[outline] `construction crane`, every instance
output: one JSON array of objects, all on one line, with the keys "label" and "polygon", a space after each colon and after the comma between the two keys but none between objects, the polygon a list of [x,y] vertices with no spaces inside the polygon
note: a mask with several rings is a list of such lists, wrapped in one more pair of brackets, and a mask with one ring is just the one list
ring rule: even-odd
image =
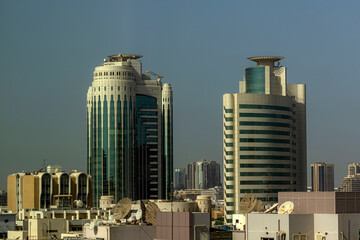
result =
[{"label": "construction crane", "polygon": [[151,71],[148,71],[147,69],[146,73],[147,73],[155,77],[156,77],[158,82],[161,82],[161,78],[162,80],[163,76],[161,76]]}]

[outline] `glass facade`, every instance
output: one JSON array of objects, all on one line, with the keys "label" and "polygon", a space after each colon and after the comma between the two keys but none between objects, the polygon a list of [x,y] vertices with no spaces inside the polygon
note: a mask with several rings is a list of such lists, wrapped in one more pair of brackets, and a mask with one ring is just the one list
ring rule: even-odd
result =
[{"label": "glass facade", "polygon": [[265,67],[263,66],[257,66],[255,67],[246,68],[245,70],[246,84],[246,93],[257,94],[265,94]]},{"label": "glass facade", "polygon": [[[95,68],[92,86],[88,89],[87,102],[87,159],[88,173],[91,177],[92,204],[98,206],[101,195],[113,195],[116,202],[125,197],[135,200],[142,199],[171,199],[173,180],[172,173],[173,150],[172,93],[171,85],[159,83],[155,80],[150,80],[141,73],[141,62],[136,60],[138,56],[123,55],[120,57],[116,57],[109,62],[105,61],[102,65]],[[139,79],[141,83],[141,89],[135,87]],[[126,66],[121,63],[125,58]]]},{"label": "glass facade", "polygon": [[151,195],[157,195],[157,193],[151,192],[150,189],[158,188],[151,185],[151,182],[157,182],[159,175],[157,163],[151,166],[150,162],[157,162],[158,148],[157,149],[158,133],[158,112],[157,99],[153,97],[142,95],[136,95],[136,126],[135,130],[136,134],[135,141],[135,172],[141,172],[137,178],[135,191],[137,199],[149,199]]},{"label": "glass facade", "polygon": [[254,117],[258,118],[256,117],[263,118],[271,118],[288,119],[292,119],[292,116],[288,115],[278,114],[260,113],[240,113],[239,116],[242,117]]}]

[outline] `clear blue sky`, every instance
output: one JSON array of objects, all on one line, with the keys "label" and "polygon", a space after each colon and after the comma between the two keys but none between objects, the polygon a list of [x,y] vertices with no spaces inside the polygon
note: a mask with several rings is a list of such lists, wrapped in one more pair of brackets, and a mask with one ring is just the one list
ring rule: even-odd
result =
[{"label": "clear blue sky", "polygon": [[359,161],[360,129],[358,125],[360,105],[359,86],[360,1],[153,1],[4,1],[0,3],[0,189],[5,189],[7,175],[16,172],[38,170],[45,158],[48,164],[62,164],[65,170],[76,169],[86,171],[86,92],[92,81],[92,71],[108,55],[119,53],[142,54],[144,70],[150,70],[166,77],[164,81],[172,84],[174,93],[174,167],[184,167],[187,162],[205,158],[222,162],[222,94],[238,92],[238,82],[244,73],[244,68],[253,64],[245,58],[258,55],[278,55],[286,57],[281,63],[288,68],[288,83],[307,83],[308,165],[317,160],[335,164],[336,187],[346,173],[346,163]]}]

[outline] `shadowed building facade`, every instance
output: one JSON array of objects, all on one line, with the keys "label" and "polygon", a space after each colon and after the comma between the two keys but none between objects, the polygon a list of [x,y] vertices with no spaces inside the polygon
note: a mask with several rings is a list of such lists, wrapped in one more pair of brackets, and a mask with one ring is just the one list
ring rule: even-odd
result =
[{"label": "shadowed building facade", "polygon": [[225,222],[231,224],[232,214],[240,214],[240,201],[247,193],[254,193],[257,198],[268,204],[278,202],[277,193],[284,191],[306,191],[307,169],[306,151],[306,90],[304,84],[287,84],[287,68],[276,64],[284,57],[268,57],[252,57],[248,59],[257,63],[258,65],[246,68],[244,80],[240,81],[239,94],[223,94],[223,150],[224,172]]},{"label": "shadowed building facade", "polygon": [[87,128],[88,132],[87,151],[87,160],[88,173],[92,176],[93,204],[98,206],[101,195],[113,195],[116,202],[125,196],[134,200],[141,199],[168,199],[172,196],[173,175],[172,164],[173,160],[172,141],[172,90],[170,84],[162,84],[160,75],[157,80],[151,80],[150,75],[142,74],[142,63],[138,59],[143,56],[135,55],[120,54],[109,56],[102,65],[95,68],[92,85],[89,89],[87,95]]},{"label": "shadowed building facade", "polygon": [[310,165],[311,169],[311,182],[312,190],[313,192],[322,191],[334,191],[334,164],[319,163],[315,163]]}]

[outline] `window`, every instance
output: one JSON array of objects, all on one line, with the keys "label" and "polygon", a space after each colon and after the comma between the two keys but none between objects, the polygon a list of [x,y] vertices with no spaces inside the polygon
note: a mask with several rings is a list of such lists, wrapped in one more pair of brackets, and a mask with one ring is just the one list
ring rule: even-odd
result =
[{"label": "window", "polygon": [[233,109],[225,109],[225,113],[233,113]]},{"label": "window", "polygon": [[281,135],[290,136],[290,133],[285,131],[281,131],[265,130],[240,130],[240,134],[261,134],[268,135],[266,134],[273,135]]},{"label": "window", "polygon": [[226,194],[226,197],[230,198],[235,196],[233,195],[235,194],[230,193],[231,194]]},{"label": "window", "polygon": [[290,156],[285,156],[263,155],[240,155],[240,159],[261,159],[278,160],[290,160]]},{"label": "window", "polygon": [[234,179],[234,177],[226,177],[226,180],[229,181],[233,181]]},{"label": "window", "polygon": [[225,146],[228,147],[233,147],[233,143],[225,143]]},{"label": "window", "polygon": [[[234,214],[234,211],[226,211],[226,214]],[[231,219],[227,219],[228,224],[230,222],[231,224],[232,220]]]},{"label": "window", "polygon": [[290,140],[282,139],[270,139],[264,138],[266,139],[262,138],[240,138],[240,142],[251,142],[268,143],[277,143],[286,144],[290,144]]},{"label": "window", "polygon": [[291,111],[291,108],[282,106],[270,105],[263,105],[247,104],[241,104],[240,103],[239,108],[244,109],[263,109],[276,110],[287,111]]},{"label": "window", "polygon": [[242,189],[241,188],[240,193],[274,193],[283,192],[292,191],[289,189]]},{"label": "window", "polygon": [[233,155],[233,151],[225,151],[225,155]]},{"label": "window", "polygon": [[233,164],[233,160],[225,160],[226,162],[226,164]]},{"label": "window", "polygon": [[290,177],[290,173],[288,172],[240,172],[240,176],[275,176],[286,177]]},{"label": "window", "polygon": [[292,116],[280,114],[276,114],[260,113],[240,113],[239,116],[242,117],[254,117],[267,118],[271,118],[288,119],[292,119]]},{"label": "window", "polygon": [[226,185],[226,189],[234,189],[234,185]]},{"label": "window", "polygon": [[233,130],[233,126],[225,126],[225,129],[228,130]]},{"label": "window", "polygon": [[286,148],[270,147],[240,147],[240,151],[268,151],[285,152],[290,152],[290,148]]},{"label": "window", "polygon": [[234,172],[234,169],[232,168],[226,168],[226,172]]},{"label": "window", "polygon": [[246,93],[259,94],[265,94],[265,67],[263,66],[257,66],[253,67],[250,67],[245,69],[245,74],[246,82],[245,80],[246,88]]},{"label": "window", "polygon": [[290,128],[290,124],[286,123],[269,122],[261,122],[245,121],[240,121],[240,125],[245,126],[266,126],[283,127]]},{"label": "window", "polygon": [[240,168],[290,168],[290,165],[288,164],[240,164]]},{"label": "window", "polygon": [[234,206],[234,202],[226,202],[226,206]]},{"label": "window", "polygon": [[229,118],[225,118],[225,120],[226,122],[233,121],[233,118],[231,117],[227,117]]},{"label": "window", "polygon": [[225,138],[233,138],[233,134],[225,134]]},{"label": "window", "polygon": [[291,183],[291,181],[268,181],[264,180],[266,181],[240,181],[240,184],[243,185],[290,185]]}]

